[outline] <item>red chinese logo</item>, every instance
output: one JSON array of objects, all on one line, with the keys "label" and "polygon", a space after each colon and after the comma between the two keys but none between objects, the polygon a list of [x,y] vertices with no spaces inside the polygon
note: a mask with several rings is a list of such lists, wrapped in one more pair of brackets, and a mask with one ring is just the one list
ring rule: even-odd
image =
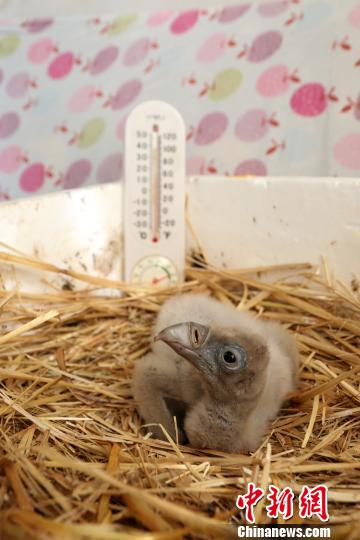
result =
[{"label": "red chinese logo", "polygon": [[326,485],[320,485],[313,488],[310,488],[304,485],[299,497],[299,516],[302,518],[309,518],[316,515],[324,522],[329,520],[327,495],[328,489]]},{"label": "red chinese logo", "polygon": [[264,490],[260,488],[256,488],[254,483],[250,482],[248,485],[248,490],[246,494],[237,496],[236,506],[241,510],[245,509],[245,517],[247,522],[251,523],[255,523],[254,508],[264,495]]},{"label": "red chinese logo", "polygon": [[267,496],[267,500],[269,500],[270,504],[266,506],[267,513],[268,517],[273,518],[277,518],[281,515],[287,520],[293,516],[293,506],[294,494],[291,488],[287,487],[282,490],[273,485],[269,485],[269,493]]},{"label": "red chinese logo", "polygon": [[[325,522],[329,520],[328,505],[328,488],[324,484],[310,488],[307,486],[303,486],[298,502],[299,510],[299,517],[303,519],[318,516],[321,521]],[[269,504],[266,506],[267,516],[272,519],[276,519],[281,515],[286,520],[290,519],[294,513],[294,492],[289,486],[281,490],[274,485],[270,485],[267,497]],[[263,489],[257,488],[253,482],[249,482],[246,494],[237,496],[236,505],[240,510],[245,510],[245,518],[248,523],[255,524],[254,509],[260,500],[264,497],[265,493]]]}]

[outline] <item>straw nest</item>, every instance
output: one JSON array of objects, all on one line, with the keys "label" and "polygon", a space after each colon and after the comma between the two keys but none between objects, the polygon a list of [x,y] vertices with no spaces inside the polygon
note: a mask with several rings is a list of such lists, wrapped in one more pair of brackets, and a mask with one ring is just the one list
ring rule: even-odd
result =
[{"label": "straw nest", "polygon": [[[329,511],[333,527],[332,538],[360,538],[360,392],[360,300],[356,282],[350,290],[340,283],[333,284],[308,265],[289,265],[271,277],[271,269],[232,270],[188,265],[186,282],[175,289],[151,290],[128,288],[124,284],[76,274],[72,276],[89,283],[87,292],[59,291],[46,295],[34,295],[0,291],[0,322],[3,328],[0,343],[0,537],[6,539],[89,539],[108,540],[236,537],[236,526],[244,522],[244,517],[234,504],[238,494],[245,493],[249,480],[266,489],[270,482],[280,487],[291,486],[298,495],[303,485],[326,483],[329,489]],[[264,318],[279,321],[294,332],[302,357],[300,386],[271,427],[261,447],[253,454],[230,455],[216,451],[204,451],[152,439],[143,433],[131,393],[132,366],[149,350],[151,325],[162,303],[171,295],[185,290],[204,291]],[[1,253],[0,264],[25,264],[42,271],[61,272],[55,267],[14,255]],[[99,285],[125,290],[123,297],[91,296],[90,289]],[[256,523],[267,523],[264,499],[256,508]],[[291,523],[302,523],[296,513]]]}]

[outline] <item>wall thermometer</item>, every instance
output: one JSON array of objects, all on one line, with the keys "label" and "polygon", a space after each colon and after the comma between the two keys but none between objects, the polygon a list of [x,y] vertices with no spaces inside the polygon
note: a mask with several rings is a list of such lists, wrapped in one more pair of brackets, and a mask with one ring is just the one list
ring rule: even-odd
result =
[{"label": "wall thermometer", "polygon": [[182,118],[176,109],[163,101],[148,101],[137,106],[130,114],[126,122],[125,136],[124,251],[124,279],[130,282],[169,286],[183,279],[185,256],[185,128]]}]

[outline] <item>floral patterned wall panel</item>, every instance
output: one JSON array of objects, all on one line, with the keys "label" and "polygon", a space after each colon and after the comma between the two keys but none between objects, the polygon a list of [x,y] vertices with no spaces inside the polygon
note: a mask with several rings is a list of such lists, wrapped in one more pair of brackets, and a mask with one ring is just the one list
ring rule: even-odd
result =
[{"label": "floral patterned wall panel", "polygon": [[4,19],[0,21],[0,200],[99,183],[115,181],[122,178],[124,125],[129,112],[136,104],[149,99],[161,99],[173,104],[184,117],[187,129],[187,169],[189,174],[359,176],[360,170],[360,0],[268,0],[240,3],[218,8],[112,14],[99,17],[72,17],[21,19]]}]

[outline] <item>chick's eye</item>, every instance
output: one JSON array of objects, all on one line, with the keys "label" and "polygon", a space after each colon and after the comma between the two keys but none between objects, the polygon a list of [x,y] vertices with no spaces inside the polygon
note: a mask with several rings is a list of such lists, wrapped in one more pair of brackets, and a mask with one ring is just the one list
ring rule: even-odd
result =
[{"label": "chick's eye", "polygon": [[237,359],[236,358],[235,354],[230,350],[225,350],[225,352],[223,354],[223,358],[225,362],[230,364],[235,363]]},{"label": "chick's eye", "polygon": [[224,347],[221,351],[220,355],[224,368],[231,371],[236,370],[243,369],[246,364],[246,353],[244,349],[240,347]]}]

